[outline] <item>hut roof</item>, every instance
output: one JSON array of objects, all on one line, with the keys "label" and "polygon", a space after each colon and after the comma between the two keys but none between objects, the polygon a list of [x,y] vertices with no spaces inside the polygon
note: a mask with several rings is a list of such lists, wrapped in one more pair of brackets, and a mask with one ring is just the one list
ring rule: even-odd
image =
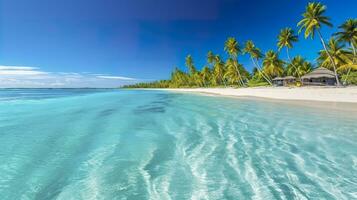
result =
[{"label": "hut roof", "polygon": [[275,77],[275,78],[271,80],[275,81],[282,80],[284,79],[281,77]]},{"label": "hut roof", "polygon": [[282,78],[285,80],[293,79],[297,79],[295,77],[291,76],[287,76]]},{"label": "hut roof", "polygon": [[317,78],[335,78],[335,76],[334,72],[331,71],[323,67],[320,67],[307,74],[301,77],[302,79]]},{"label": "hut roof", "polygon": [[284,77],[277,77],[271,80],[276,81],[283,80],[296,79],[295,77],[291,76],[288,76]]}]

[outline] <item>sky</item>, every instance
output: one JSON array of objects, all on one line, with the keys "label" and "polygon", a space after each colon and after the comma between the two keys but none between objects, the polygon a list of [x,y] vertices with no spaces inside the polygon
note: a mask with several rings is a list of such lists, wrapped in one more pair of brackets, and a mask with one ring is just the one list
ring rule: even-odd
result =
[{"label": "sky", "polygon": [[[297,30],[296,24],[300,20],[308,1],[302,0],[60,0],[0,0],[0,87],[114,87],[131,83],[169,78],[171,72],[175,66],[185,70],[184,61],[186,55],[191,54],[198,69],[202,68],[206,63],[206,55],[209,50],[226,58],[223,48],[225,40],[229,37],[235,37],[242,46],[247,39],[253,40],[258,47],[265,51],[270,49],[277,50],[276,43],[280,29],[290,27]],[[357,18],[357,0],[324,0],[320,1],[327,6],[327,14],[335,26],[333,28],[323,27],[322,32],[326,40],[337,30],[337,26],[349,18]],[[318,52],[322,47],[317,38],[305,40],[301,34],[299,40],[291,51],[291,55],[301,55],[313,63]],[[239,61],[250,71],[253,67],[247,55],[239,57]],[[285,51],[281,51],[280,58],[286,59]]]}]

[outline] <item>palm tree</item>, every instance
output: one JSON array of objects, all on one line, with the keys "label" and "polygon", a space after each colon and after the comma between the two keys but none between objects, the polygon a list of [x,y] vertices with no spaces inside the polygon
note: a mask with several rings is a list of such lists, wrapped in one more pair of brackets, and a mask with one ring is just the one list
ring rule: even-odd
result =
[{"label": "palm tree", "polygon": [[340,85],[337,73],[337,68],[330,54],[328,53],[326,45],[324,40],[320,31],[320,29],[322,25],[326,25],[332,27],[332,25],[330,22],[328,17],[324,16],[324,14],[326,10],[326,6],[325,6],[320,3],[319,3],[314,2],[307,5],[305,13],[303,13],[303,18],[298,24],[298,26],[302,26],[301,27],[299,31],[300,32],[304,29],[305,29],[304,34],[304,38],[308,38],[310,35],[313,40],[316,31],[318,35],[324,48],[327,53],[332,65],[333,65],[337,85]]},{"label": "palm tree", "polygon": [[298,68],[299,72],[298,72],[301,76],[306,74],[312,71],[313,70],[313,66],[310,62],[306,61],[304,61],[302,65]]},{"label": "palm tree", "polygon": [[[241,50],[238,43],[235,38],[231,37],[226,40],[224,50],[227,52],[231,59],[236,60],[237,60],[238,56],[241,52]],[[232,62],[233,66],[237,72],[239,78],[237,81],[239,85],[239,83],[244,86],[245,86],[245,84],[243,80],[239,70],[238,67],[238,62]]]},{"label": "palm tree", "polygon": [[213,69],[213,83],[216,85],[218,85],[222,83],[223,82],[226,87],[226,84],[224,78],[225,68],[224,64],[219,55],[216,55]]},{"label": "palm tree", "polygon": [[197,71],[194,65],[193,59],[191,55],[187,55],[189,56],[186,56],[185,60],[185,64],[187,67],[189,72],[190,78],[189,85],[194,85],[196,84],[197,76],[196,78],[197,72]]},{"label": "palm tree", "polygon": [[170,80],[172,87],[180,87],[187,86],[188,82],[189,82],[189,78],[188,74],[187,74],[176,67],[174,71],[172,72],[171,77],[171,82]]},{"label": "palm tree", "polygon": [[209,83],[211,76],[211,72],[209,67],[207,66],[206,66],[202,68],[201,73],[201,77],[204,84],[205,87],[206,85],[206,88],[209,84]]},{"label": "palm tree", "polygon": [[289,49],[293,47],[293,42],[297,42],[298,41],[298,37],[291,28],[285,28],[283,29],[282,29],[278,37],[278,41],[277,46],[278,44],[278,48],[279,52],[284,46],[286,48],[288,60],[291,62],[290,56],[289,53]]},{"label": "palm tree", "polygon": [[[247,72],[245,72],[241,69],[243,69],[243,66],[237,62],[238,61],[231,58],[229,58],[226,63],[226,69],[227,69],[224,75],[224,78],[227,79],[230,84],[233,84],[239,82],[240,79],[243,78],[243,73],[244,75],[245,73],[244,78],[247,78]],[[242,73],[239,72],[242,71]]]},{"label": "palm tree", "polygon": [[[297,42],[298,41],[298,37],[291,28],[285,28],[281,30],[279,35],[278,38],[278,42],[277,44],[279,52],[283,47],[285,47],[288,60],[289,63],[293,64],[289,53],[289,49],[293,47],[293,42]],[[297,77],[300,79],[300,76]],[[293,65],[292,65],[293,67],[295,66]],[[295,68],[297,68],[296,66]]]},{"label": "palm tree", "polygon": [[205,86],[205,83],[203,79],[203,74],[199,71],[197,71],[194,76],[194,82],[196,86],[200,87]]},{"label": "palm tree", "polygon": [[283,61],[279,59],[278,54],[271,50],[269,50],[266,54],[263,61],[263,70],[264,72],[272,77],[275,77],[280,76],[284,73],[284,69],[283,67],[284,63]]},{"label": "palm tree", "polygon": [[[348,43],[352,48],[353,52],[353,64],[356,64],[357,60],[356,50],[357,42],[357,19],[349,19],[340,26],[338,27],[342,30],[341,31],[334,34],[335,36],[336,34],[337,38],[339,41]],[[344,85],[348,77],[352,67],[349,67],[344,83]]]},{"label": "palm tree", "polygon": [[339,41],[349,43],[353,50],[354,57],[356,57],[357,36],[357,19],[349,19],[340,26],[338,27],[342,30],[341,31],[334,34],[335,36],[336,34],[337,38]]},{"label": "palm tree", "polygon": [[189,70],[190,75],[192,75],[196,73],[197,71],[194,65],[192,56],[191,55],[187,55],[185,59],[185,63]]},{"label": "palm tree", "polygon": [[259,61],[258,59],[262,58],[262,54],[259,48],[255,47],[255,46],[253,42],[254,41],[248,40],[245,45],[245,48],[243,50],[244,54],[246,53],[250,54],[250,57],[253,63],[260,74],[271,86],[272,84],[269,77],[266,76],[262,71],[259,65]]},{"label": "palm tree", "polygon": [[300,56],[297,56],[293,58],[291,62],[287,65],[286,72],[287,75],[296,77],[300,77],[306,74],[312,70],[312,66],[310,62],[305,61],[305,59]]},{"label": "palm tree", "polygon": [[215,61],[215,56],[212,51],[209,51],[207,54],[207,60],[208,64],[213,65]]},{"label": "palm tree", "polygon": [[[353,58],[352,53],[344,49],[344,45],[340,43],[335,39],[331,38],[327,46],[327,51],[325,50],[320,50],[318,60],[321,66],[328,68],[330,68],[331,64],[331,62],[335,63],[336,66],[338,70],[343,70],[347,68],[349,68],[354,65],[353,64],[352,62]],[[332,61],[329,56],[329,54],[332,58]]]}]

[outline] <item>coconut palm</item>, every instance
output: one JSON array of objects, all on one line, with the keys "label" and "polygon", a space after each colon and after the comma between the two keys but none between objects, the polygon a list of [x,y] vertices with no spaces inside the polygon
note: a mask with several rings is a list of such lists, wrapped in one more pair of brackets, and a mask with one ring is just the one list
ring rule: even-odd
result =
[{"label": "coconut palm", "polygon": [[194,65],[192,56],[191,55],[187,55],[185,59],[185,63],[186,65],[189,70],[190,75],[192,75],[196,73],[197,71]]},{"label": "coconut palm", "polygon": [[332,25],[330,22],[328,17],[324,16],[324,14],[326,10],[326,6],[325,6],[320,3],[318,3],[314,2],[307,5],[305,13],[302,14],[303,18],[298,24],[300,27],[299,33],[300,32],[304,29],[305,29],[304,34],[304,38],[308,38],[310,35],[313,40],[316,31],[326,52],[333,66],[334,71],[337,85],[340,85],[337,73],[337,69],[336,65],[333,61],[333,59],[329,53],[328,53],[326,45],[324,40],[320,31],[320,29],[322,25],[326,25],[332,27]]},{"label": "coconut palm", "polygon": [[180,87],[187,86],[188,82],[189,82],[189,78],[188,74],[187,74],[176,67],[172,73],[171,76],[171,87]]},{"label": "coconut palm", "polygon": [[355,58],[356,56],[357,37],[357,19],[349,19],[340,26],[338,27],[342,30],[341,31],[334,34],[335,36],[336,34],[337,38],[339,41],[349,43],[350,46],[352,47]]},{"label": "coconut palm", "polygon": [[[356,64],[357,60],[356,50],[357,42],[357,19],[349,19],[340,26],[338,27],[342,30],[333,35],[336,35],[339,41],[348,43],[351,47],[353,51],[353,64]],[[348,77],[352,67],[349,67],[344,83],[344,85]]]},{"label": "coconut palm", "polygon": [[288,60],[291,62],[290,56],[289,53],[289,49],[293,47],[293,42],[297,42],[298,41],[298,37],[291,28],[286,28],[282,29],[278,37],[278,42],[277,44],[279,52],[282,48],[286,48]]},{"label": "coconut palm", "polygon": [[259,48],[255,47],[253,41],[249,40],[245,43],[245,48],[243,50],[244,55],[246,53],[250,54],[250,57],[254,65],[258,71],[261,76],[271,85],[273,85],[272,84],[269,77],[266,75],[264,73],[261,69],[259,65],[259,59],[262,58],[262,54]]},{"label": "coconut palm", "polygon": [[[239,45],[235,38],[231,37],[226,40],[224,50],[227,52],[231,59],[236,60],[237,60],[238,56],[241,52],[240,46]],[[238,68],[238,62],[232,62],[233,66],[237,72],[238,76],[239,74],[239,78],[237,81],[238,84],[244,86],[245,86],[245,84]]]},{"label": "coconut palm", "polygon": [[242,65],[238,63],[238,61],[231,58],[229,58],[226,63],[226,71],[224,75],[224,78],[227,79],[230,84],[233,84],[239,82],[240,79],[243,78],[247,79],[249,74],[247,71],[245,71]]},{"label": "coconut palm", "polygon": [[223,83],[226,87],[225,79],[224,81],[225,68],[224,64],[219,55],[216,55],[215,58],[213,69],[213,73],[212,80],[213,78],[212,82],[216,85],[219,85]]},{"label": "coconut palm", "polygon": [[278,54],[271,50],[269,50],[266,54],[263,61],[263,71],[270,76],[273,77],[281,76],[284,72],[284,68],[283,67],[284,63],[283,61],[279,59]]},{"label": "coconut palm", "polygon": [[213,65],[215,61],[215,56],[212,51],[209,51],[207,54],[207,63],[211,65]]},{"label": "coconut palm", "polygon": [[[289,49],[293,47],[293,42],[297,42],[298,41],[298,37],[291,28],[285,28],[281,30],[279,36],[278,35],[278,40],[277,44],[279,52],[282,48],[284,48],[285,47],[288,60],[288,62],[292,64],[293,68],[294,66],[290,56]],[[297,71],[297,66],[295,66],[295,67]],[[300,79],[300,76],[297,77]]]},{"label": "coconut palm", "polygon": [[305,59],[300,56],[297,56],[293,58],[291,62],[287,65],[286,70],[286,74],[290,76],[299,77],[300,77],[306,74],[312,70],[312,66],[310,62],[305,61]]},{"label": "coconut palm", "polygon": [[194,80],[195,86],[201,87],[205,86],[205,83],[203,79],[203,74],[199,71],[197,71],[194,75]]},{"label": "coconut palm", "polygon": [[[335,63],[336,66],[338,70],[344,70],[347,68],[353,67],[353,63],[352,62],[353,58],[352,53],[344,49],[344,44],[340,43],[335,39],[331,38],[327,46],[327,51],[322,49],[319,53],[318,62],[319,60],[320,65],[326,68],[330,68],[332,63],[331,62]],[[329,54],[332,58],[332,61],[329,56]]]},{"label": "coconut palm", "polygon": [[201,77],[204,84],[205,87],[206,85],[206,88],[209,84],[211,77],[211,72],[209,67],[207,66],[206,66],[202,68],[201,73]]},{"label": "coconut palm", "polygon": [[302,76],[312,71],[313,70],[313,66],[310,62],[306,61],[304,61],[302,65],[298,68],[299,72],[298,73]]},{"label": "coconut palm", "polygon": [[189,85],[196,85],[197,75],[197,71],[195,66],[194,65],[193,59],[191,55],[187,55],[189,56],[186,56],[185,60],[185,64],[188,69],[189,77],[190,75]]}]

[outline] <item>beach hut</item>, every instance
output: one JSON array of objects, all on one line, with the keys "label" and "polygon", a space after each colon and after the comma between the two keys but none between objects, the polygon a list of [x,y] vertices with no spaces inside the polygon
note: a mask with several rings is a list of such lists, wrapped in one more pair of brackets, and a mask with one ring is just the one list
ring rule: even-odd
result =
[{"label": "beach hut", "polygon": [[294,84],[295,84],[296,80],[296,78],[292,76],[287,76],[285,77],[277,77],[272,80],[275,87],[276,86],[288,86]]},{"label": "beach hut", "polygon": [[276,86],[283,86],[283,78],[281,77],[274,77],[276,78],[272,79],[273,85]]},{"label": "beach hut", "polygon": [[296,83],[296,78],[292,76],[287,76],[283,78],[283,82],[284,86],[287,86],[292,85]]},{"label": "beach hut", "polygon": [[336,80],[334,72],[331,71],[323,67],[320,67],[301,77],[302,81],[304,85],[336,85]]}]

